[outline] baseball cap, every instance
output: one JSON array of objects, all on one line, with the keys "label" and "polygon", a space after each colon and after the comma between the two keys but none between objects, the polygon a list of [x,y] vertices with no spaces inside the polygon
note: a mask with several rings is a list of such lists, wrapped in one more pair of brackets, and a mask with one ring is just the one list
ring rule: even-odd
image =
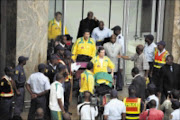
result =
[{"label": "baseball cap", "polygon": [[74,38],[72,37],[68,34],[64,36],[68,37],[67,38],[67,40],[72,40]]},{"label": "baseball cap", "polygon": [[165,46],[167,44],[163,41],[159,41],[157,44],[157,45],[161,45]]},{"label": "baseball cap", "polygon": [[58,60],[59,59],[56,55],[52,55],[50,58],[50,60],[56,60],[54,59]]},{"label": "baseball cap", "polygon": [[27,61],[29,58],[28,57],[20,56],[18,59],[19,62]]},{"label": "baseball cap", "polygon": [[113,30],[121,30],[121,27],[120,26],[116,26],[111,29]]},{"label": "baseball cap", "polygon": [[64,50],[64,49],[61,45],[57,45],[56,48],[56,50]]}]

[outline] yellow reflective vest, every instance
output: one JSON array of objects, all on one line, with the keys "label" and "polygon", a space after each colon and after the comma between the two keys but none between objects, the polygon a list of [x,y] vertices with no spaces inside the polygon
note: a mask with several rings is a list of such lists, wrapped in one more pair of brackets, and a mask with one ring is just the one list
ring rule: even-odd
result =
[{"label": "yellow reflective vest", "polygon": [[93,58],[95,56],[96,52],[96,46],[94,40],[91,38],[87,39],[89,40],[84,40],[84,37],[80,37],[82,38],[78,38],[73,46],[72,51],[73,56],[72,57],[72,58],[75,62],[78,55],[85,55]]},{"label": "yellow reflective vest", "polygon": [[108,72],[107,68],[109,67],[110,69],[114,69],[115,67],[113,62],[106,56],[104,56],[102,66],[101,64],[99,56],[95,56],[91,61],[93,63],[94,67],[94,74],[98,73],[99,72]]},{"label": "yellow reflective vest", "polygon": [[[59,21],[59,25],[57,24],[55,19],[54,19],[50,21],[48,25],[48,38],[49,40],[54,39],[55,40],[57,36],[63,34],[61,33],[62,31],[62,25],[61,21]],[[68,34],[67,28],[65,26],[65,34]]]},{"label": "yellow reflective vest", "polygon": [[81,86],[79,92],[84,93],[82,92],[88,91],[92,93],[93,95],[94,91],[94,80],[95,82],[93,74],[90,70],[85,70],[81,75]]},{"label": "yellow reflective vest", "polygon": [[0,81],[0,97],[10,97],[14,96],[14,92],[13,89],[12,84],[8,77],[5,75],[5,77],[4,75]]}]

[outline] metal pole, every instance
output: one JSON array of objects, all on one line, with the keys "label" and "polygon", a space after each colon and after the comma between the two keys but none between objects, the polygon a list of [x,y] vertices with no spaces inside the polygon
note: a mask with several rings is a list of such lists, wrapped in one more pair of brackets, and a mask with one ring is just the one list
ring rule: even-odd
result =
[{"label": "metal pole", "polygon": [[64,26],[65,18],[65,0],[62,0],[62,26],[61,24],[62,28],[61,26],[62,32],[60,32],[64,35],[65,34],[64,29],[65,24]]},{"label": "metal pole", "polygon": [[54,16],[56,12],[56,0],[55,0],[55,4],[54,11]]},{"label": "metal pole", "polygon": [[110,29],[111,19],[111,12],[112,0],[110,0],[109,11],[109,27]]},{"label": "metal pole", "polygon": [[154,35],[155,26],[155,22],[156,10],[156,0],[152,0],[152,11],[151,24],[151,34]]},{"label": "metal pole", "polygon": [[83,21],[84,11],[84,0],[82,0],[82,19]]},{"label": "metal pole", "polygon": [[136,23],[135,34],[134,37],[136,41],[138,38],[137,32],[138,20],[139,10],[138,6],[139,8],[139,0],[137,0],[137,4],[136,17]]}]

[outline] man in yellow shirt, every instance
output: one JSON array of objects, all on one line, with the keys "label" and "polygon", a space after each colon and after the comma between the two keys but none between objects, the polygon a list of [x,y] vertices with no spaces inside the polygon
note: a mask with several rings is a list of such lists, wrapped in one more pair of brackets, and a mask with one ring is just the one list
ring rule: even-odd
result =
[{"label": "man in yellow shirt", "polygon": [[[61,23],[62,13],[60,12],[56,12],[55,14],[55,18],[49,22],[48,27],[48,39],[51,40],[53,39],[54,41],[58,35],[62,35],[62,21]],[[67,28],[65,26],[65,34],[68,34]]]},{"label": "man in yellow shirt", "polygon": [[92,93],[93,95],[94,91],[94,83],[93,68],[93,64],[94,63],[90,62],[87,64],[87,68],[81,75],[81,83],[79,92],[82,93],[86,91],[88,91]]},{"label": "man in yellow shirt", "polygon": [[108,66],[111,70],[112,77],[114,72],[114,67],[115,67],[113,62],[106,56],[105,55],[105,51],[104,47],[99,47],[98,52],[98,56],[96,56],[91,60],[94,65],[94,74],[98,73],[99,72],[109,72],[107,70]]},{"label": "man in yellow shirt", "polygon": [[77,62],[88,62],[95,56],[96,52],[96,46],[94,41],[91,37],[90,39],[90,32],[88,29],[84,31],[84,36],[77,39],[74,45],[73,44],[72,53],[73,54],[72,59]]}]

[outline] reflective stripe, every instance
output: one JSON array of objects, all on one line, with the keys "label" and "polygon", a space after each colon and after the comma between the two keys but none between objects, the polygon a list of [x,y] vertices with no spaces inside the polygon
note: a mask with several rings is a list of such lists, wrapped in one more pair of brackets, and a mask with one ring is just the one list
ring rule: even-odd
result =
[{"label": "reflective stripe", "polygon": [[154,65],[154,67],[159,69],[163,66]]},{"label": "reflective stripe", "polygon": [[1,92],[0,96],[3,97],[10,97],[14,96],[14,94],[11,82],[10,82],[6,76],[5,76],[1,78],[4,79],[8,82],[8,83],[10,86],[11,91],[8,93]]},{"label": "reflective stripe", "polygon": [[14,96],[14,93],[1,93],[0,96],[3,97],[10,97]]},{"label": "reflective stripe", "polygon": [[126,116],[126,119],[139,120],[139,116],[137,117],[130,117]]},{"label": "reflective stripe", "polygon": [[155,52],[155,58],[154,63],[155,61],[154,67],[159,69],[160,68],[165,64],[166,64],[166,56],[168,53],[168,51],[166,51],[159,56],[158,53],[158,49],[156,49]]}]

